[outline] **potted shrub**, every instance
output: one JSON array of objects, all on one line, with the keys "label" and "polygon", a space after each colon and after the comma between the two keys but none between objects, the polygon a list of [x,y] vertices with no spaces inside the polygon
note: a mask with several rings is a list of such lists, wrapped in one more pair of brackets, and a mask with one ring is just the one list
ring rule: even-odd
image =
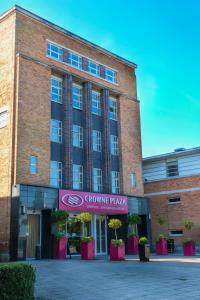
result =
[{"label": "potted shrub", "polygon": [[[167,243],[167,239],[163,233],[160,233],[157,238],[156,241],[156,254],[159,255],[167,255],[168,253]],[[156,221],[158,225],[162,226],[166,223],[166,219],[162,216],[157,216],[157,217]]]},{"label": "potted shrub", "polygon": [[110,245],[110,260],[113,261],[117,261],[124,260],[125,258],[125,245],[122,239],[118,239],[117,236],[117,229],[118,229],[122,226],[122,222],[118,219],[110,219],[109,223],[108,224],[109,228],[113,229],[115,234],[115,239],[112,239]]},{"label": "potted shrub", "polygon": [[91,221],[92,217],[92,216],[90,213],[86,212],[81,212],[77,217],[77,221],[81,222],[84,226],[84,235],[81,240],[81,259],[84,260],[90,260],[95,259],[95,246],[94,239],[93,237],[88,235],[88,233],[86,223],[88,223]]},{"label": "potted shrub", "polygon": [[131,228],[131,231],[128,235],[128,254],[138,254],[138,246],[139,238],[137,232],[137,224],[141,224],[141,217],[139,215],[135,214],[129,214],[128,217],[128,222]]},{"label": "potted shrub", "polygon": [[56,259],[64,259],[66,258],[67,250],[67,246],[66,227],[66,223],[68,219],[69,214],[65,211],[59,210],[52,212],[52,221],[54,224],[54,233],[53,252],[53,258]]},{"label": "potted shrub", "polygon": [[[194,256],[196,252],[196,250],[195,241],[190,238],[188,238],[183,240],[183,250],[184,256]],[[184,219],[182,223],[186,230],[190,231],[194,226],[194,224],[191,220],[187,219],[185,221]]]},{"label": "potted shrub", "polygon": [[141,237],[139,240],[139,246],[138,244],[139,251],[139,255],[140,261],[145,261],[145,262],[149,261],[150,254],[150,250],[148,249],[150,249],[148,241],[149,240],[145,237]]}]

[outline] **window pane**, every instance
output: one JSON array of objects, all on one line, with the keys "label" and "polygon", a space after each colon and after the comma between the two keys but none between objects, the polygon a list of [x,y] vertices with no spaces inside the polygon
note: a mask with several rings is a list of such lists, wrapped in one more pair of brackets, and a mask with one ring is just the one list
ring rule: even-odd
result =
[{"label": "window pane", "polygon": [[110,97],[109,100],[109,115],[110,119],[115,120],[117,120],[117,103],[115,98]]},{"label": "window pane", "polygon": [[30,174],[32,175],[37,173],[37,157],[35,156],[30,156],[30,162],[29,160],[30,166]]},{"label": "window pane", "polygon": [[83,188],[83,167],[80,165],[73,164],[73,189],[82,190]]},{"label": "window pane", "polygon": [[51,80],[51,100],[56,101],[54,102],[62,103],[62,80],[58,78],[59,79],[53,78]]},{"label": "window pane", "polygon": [[54,187],[61,187],[62,185],[62,163],[60,162],[55,161],[51,161],[50,164],[50,185]]},{"label": "window pane", "polygon": [[97,91],[92,91],[92,113],[94,114],[101,115],[101,106],[100,93],[96,92]]},{"label": "window pane", "polygon": [[83,107],[82,98],[82,87],[77,85],[73,84],[72,90],[72,94],[73,108],[80,109],[84,108]]}]

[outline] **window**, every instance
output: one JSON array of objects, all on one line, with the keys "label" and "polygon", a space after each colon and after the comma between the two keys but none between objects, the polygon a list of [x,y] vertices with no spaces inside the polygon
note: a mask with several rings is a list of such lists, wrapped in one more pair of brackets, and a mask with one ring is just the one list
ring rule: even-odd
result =
[{"label": "window", "polygon": [[82,87],[78,85],[74,84],[73,85],[72,90],[72,94],[73,108],[80,109],[84,108],[83,107],[82,98]]},{"label": "window", "polygon": [[99,76],[100,72],[100,66],[96,63],[92,61],[89,61],[88,64],[88,69],[89,73],[90,73],[96,76]]},{"label": "window", "polygon": [[73,164],[73,189],[80,190],[84,189],[83,188],[83,167],[84,166],[80,165]]},{"label": "window", "polygon": [[48,48],[47,52],[48,56],[60,61],[62,61],[63,55],[63,53],[62,48],[57,46],[57,45],[50,43],[48,43]]},{"label": "window", "polygon": [[172,197],[174,198],[169,198],[168,200],[168,204],[173,204],[180,203],[181,200],[180,197]]},{"label": "window", "polygon": [[53,142],[62,143],[62,123],[61,121],[52,119],[51,122],[51,141]]},{"label": "window", "polygon": [[96,151],[101,152],[102,147],[101,138],[101,132],[96,130],[93,130],[92,133],[93,137],[92,135],[93,143],[93,151]]},{"label": "window", "polygon": [[56,102],[58,103],[62,103],[62,79],[54,77],[52,77],[51,80],[51,100]]},{"label": "window", "polygon": [[83,129],[82,127],[77,125],[73,125],[73,146],[82,148],[83,146]]},{"label": "window", "polygon": [[0,128],[3,128],[7,126],[7,110],[5,109],[2,110],[1,108],[0,113]]},{"label": "window", "polygon": [[178,176],[179,175],[178,166],[178,161],[176,160],[170,160],[166,162],[167,174],[168,177]]},{"label": "window", "polygon": [[119,194],[120,190],[119,177],[119,172],[115,171],[111,171],[111,190],[113,194]]},{"label": "window", "polygon": [[133,173],[131,175],[131,188],[134,189],[136,188],[136,175],[137,174]]},{"label": "window", "polygon": [[97,115],[101,115],[101,104],[100,93],[95,91],[92,91],[92,113]]},{"label": "window", "polygon": [[105,79],[112,82],[116,83],[116,72],[113,70],[106,68],[105,71]]},{"label": "window", "polygon": [[170,232],[170,236],[173,236],[175,237],[178,236],[176,237],[181,236],[183,235],[183,231],[181,230],[171,230]]},{"label": "window", "polygon": [[112,135],[110,136],[110,140],[111,154],[114,155],[118,155],[118,136]]},{"label": "window", "polygon": [[97,168],[93,168],[93,191],[96,192],[101,192],[102,190],[102,170]]},{"label": "window", "polygon": [[33,175],[37,173],[37,164],[38,160],[37,156],[30,156],[29,162],[30,166],[30,174]]},{"label": "window", "polygon": [[72,52],[70,52],[69,55],[69,63],[70,65],[79,69],[83,68],[82,67],[82,57]]},{"label": "window", "polygon": [[50,164],[50,185],[53,187],[61,187],[62,185],[62,163],[57,161],[51,161]]},{"label": "window", "polygon": [[111,97],[109,99],[109,118],[113,120],[117,120],[117,102],[115,98]]}]

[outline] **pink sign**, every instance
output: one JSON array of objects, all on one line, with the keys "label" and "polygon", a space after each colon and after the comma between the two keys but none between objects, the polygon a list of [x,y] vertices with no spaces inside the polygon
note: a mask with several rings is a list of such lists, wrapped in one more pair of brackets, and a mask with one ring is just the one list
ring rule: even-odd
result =
[{"label": "pink sign", "polygon": [[95,193],[88,192],[84,192],[69,190],[65,190],[59,189],[59,209],[63,210],[72,211],[81,211],[97,213],[128,214],[128,196],[115,195]]}]

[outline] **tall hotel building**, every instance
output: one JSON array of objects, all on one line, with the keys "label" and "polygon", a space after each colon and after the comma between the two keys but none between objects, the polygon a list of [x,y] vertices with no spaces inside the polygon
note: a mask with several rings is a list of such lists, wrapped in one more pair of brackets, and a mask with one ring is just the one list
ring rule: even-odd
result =
[{"label": "tall hotel building", "polygon": [[[34,258],[36,245],[41,247],[42,257],[51,257],[51,211],[63,207],[73,216],[83,210],[92,212],[92,220],[89,228],[91,234],[95,236],[96,254],[107,254],[110,235],[107,225],[108,219],[114,215],[122,219],[124,225],[119,235],[126,240],[127,228],[127,211],[141,214],[143,222],[139,229],[140,234],[147,234],[149,230],[149,213],[148,202],[144,197],[142,167],[139,103],[136,88],[135,64],[96,45],[22,8],[16,6],[0,16],[0,180],[0,260]],[[79,236],[83,228],[68,228],[68,235]]]}]

